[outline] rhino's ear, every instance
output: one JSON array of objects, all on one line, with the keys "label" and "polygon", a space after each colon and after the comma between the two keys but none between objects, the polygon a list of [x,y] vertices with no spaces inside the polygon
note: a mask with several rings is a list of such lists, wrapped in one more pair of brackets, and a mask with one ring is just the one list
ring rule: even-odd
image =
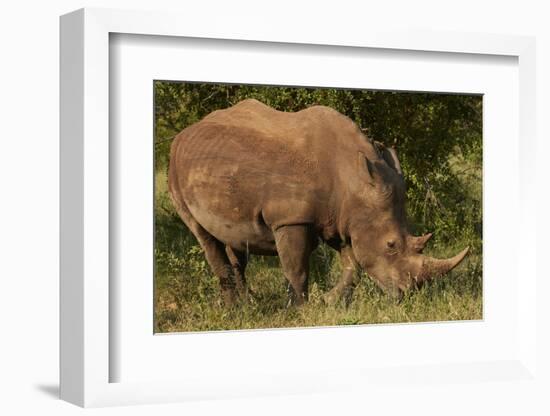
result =
[{"label": "rhino's ear", "polygon": [[396,150],[392,147],[388,148],[384,147],[382,154],[383,159],[385,160],[388,165],[402,177],[403,177],[403,174],[400,163],[398,159]]},{"label": "rhino's ear", "polygon": [[359,151],[358,154],[357,163],[360,177],[364,178],[368,182],[372,185],[374,185],[374,178],[373,174],[374,170],[374,167],[372,163],[366,156],[363,152]]}]

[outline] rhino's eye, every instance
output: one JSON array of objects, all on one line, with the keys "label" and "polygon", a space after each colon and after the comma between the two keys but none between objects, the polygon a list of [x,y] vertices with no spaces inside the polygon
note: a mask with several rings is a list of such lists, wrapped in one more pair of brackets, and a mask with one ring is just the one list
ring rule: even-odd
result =
[{"label": "rhino's eye", "polygon": [[390,248],[395,248],[395,242],[394,240],[390,240],[388,241],[387,242],[387,247]]}]

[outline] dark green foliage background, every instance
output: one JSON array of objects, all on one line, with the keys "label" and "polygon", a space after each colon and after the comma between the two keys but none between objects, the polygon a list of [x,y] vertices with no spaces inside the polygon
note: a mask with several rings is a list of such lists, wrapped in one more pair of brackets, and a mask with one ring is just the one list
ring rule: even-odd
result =
[{"label": "dark green foliage background", "polygon": [[[255,98],[280,111],[298,111],[316,104],[329,106],[348,116],[363,129],[369,137],[396,148],[405,176],[407,187],[407,208],[411,231],[417,234],[435,231],[431,253],[447,255],[466,245],[471,246],[473,262],[467,266],[475,268],[476,283],[469,282],[466,286],[478,291],[472,295],[481,297],[482,203],[482,97],[478,95],[466,95],[308,88],[207,84],[155,81],[154,86],[155,102],[156,226],[156,287],[158,296],[171,276],[186,268],[195,267],[183,273],[191,274],[197,271],[212,278],[193,237],[185,229],[182,233],[182,223],[172,209],[166,193],[165,182],[171,141],[178,132],[215,110],[226,108],[246,98]],[[332,273],[334,256],[323,248],[315,256],[323,261],[313,262],[312,280],[323,290],[331,284],[326,277]],[[204,329],[204,322],[197,326],[162,325],[164,309],[157,307],[157,329],[161,331]],[[215,296],[216,288],[212,286],[209,293],[201,295],[207,303]],[[201,302],[187,294],[178,293],[171,298],[188,298],[188,302]],[[233,323],[220,328],[250,327]],[[274,267],[273,260],[258,260],[270,267]],[[186,305],[172,306],[176,315]],[[206,315],[201,315],[196,320],[204,320]],[[263,325],[279,326],[268,322]],[[420,316],[411,320],[424,320]],[[365,321],[358,318],[358,323]]]}]

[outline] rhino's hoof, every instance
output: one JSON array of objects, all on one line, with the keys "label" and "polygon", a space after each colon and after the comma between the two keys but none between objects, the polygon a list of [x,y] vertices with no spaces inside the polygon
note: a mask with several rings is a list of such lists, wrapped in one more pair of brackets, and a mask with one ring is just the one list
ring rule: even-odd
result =
[{"label": "rhino's hoof", "polygon": [[334,289],[322,296],[322,299],[325,305],[329,306],[333,306],[337,304],[341,299],[341,297],[339,293],[337,293]]}]

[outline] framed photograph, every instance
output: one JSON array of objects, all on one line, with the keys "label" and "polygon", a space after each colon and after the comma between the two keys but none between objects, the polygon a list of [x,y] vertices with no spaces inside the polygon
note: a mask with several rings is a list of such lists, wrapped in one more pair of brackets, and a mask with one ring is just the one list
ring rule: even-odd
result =
[{"label": "framed photograph", "polygon": [[[195,83],[157,80],[153,83],[155,108],[155,332],[166,333],[213,330],[281,328],[449,320],[477,320],[482,318],[482,95],[230,84]],[[438,259],[425,252],[432,233],[414,235],[410,229],[420,229],[444,227],[450,239],[441,238],[438,244],[443,255],[462,243],[457,253]]]},{"label": "framed photograph", "polygon": [[[337,391],[399,391],[405,395],[434,383],[462,383],[498,398],[498,382],[525,389],[539,384],[536,359],[536,263],[529,243],[535,239],[533,170],[529,147],[534,142],[535,50],[533,38],[474,34],[384,32],[352,29],[327,38],[323,32],[278,31],[275,27],[253,28],[245,35],[234,35],[229,25],[206,31],[197,21],[181,26],[180,15],[83,8],[61,18],[61,398],[82,407]],[[450,388],[442,388],[440,400],[453,393]],[[502,228],[503,220],[518,226]]]}]

